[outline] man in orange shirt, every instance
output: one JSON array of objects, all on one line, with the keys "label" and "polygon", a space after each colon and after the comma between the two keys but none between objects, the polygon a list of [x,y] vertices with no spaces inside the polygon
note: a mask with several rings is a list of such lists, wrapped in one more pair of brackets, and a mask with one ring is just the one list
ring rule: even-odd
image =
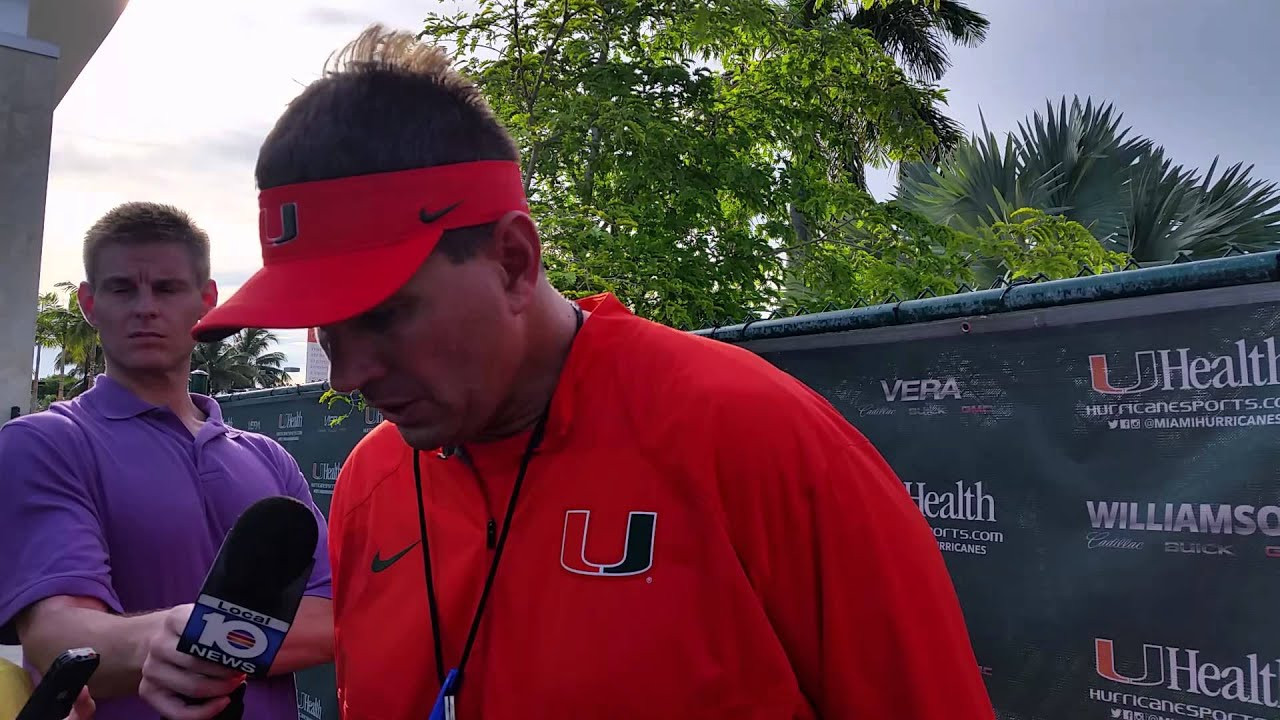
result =
[{"label": "man in orange shirt", "polygon": [[338,691],[345,720],[415,720],[424,716],[503,720],[510,718],[891,718],[977,720],[993,717],[957,600],[933,535],[903,486],[873,447],[820,396],[750,352],[638,319],[610,294],[569,302],[546,281],[536,227],[528,212],[516,148],[474,86],[451,70],[442,52],[374,26],[336,57],[336,66],[293,101],[264,142],[257,162],[264,268],[193,331],[207,341],[243,327],[319,327],[335,390],[359,392],[389,420],[363,439],[343,466],[332,501],[330,527]]}]

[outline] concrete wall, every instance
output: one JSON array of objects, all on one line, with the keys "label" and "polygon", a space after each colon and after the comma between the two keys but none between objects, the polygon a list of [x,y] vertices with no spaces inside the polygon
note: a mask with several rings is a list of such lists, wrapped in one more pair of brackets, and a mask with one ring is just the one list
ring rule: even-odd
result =
[{"label": "concrete wall", "polygon": [[38,291],[53,112],[56,106],[56,56],[10,47],[0,41],[0,424],[8,420],[14,405],[25,415],[29,407],[34,347],[35,305]]},{"label": "concrete wall", "polygon": [[28,30],[29,16],[29,0],[0,0],[0,31],[20,36],[25,36]]}]

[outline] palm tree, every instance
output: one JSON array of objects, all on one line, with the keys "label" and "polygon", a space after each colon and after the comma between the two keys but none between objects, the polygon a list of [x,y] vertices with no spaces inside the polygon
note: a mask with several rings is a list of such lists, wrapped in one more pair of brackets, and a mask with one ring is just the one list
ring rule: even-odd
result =
[{"label": "palm tree", "polygon": [[1036,113],[1001,141],[983,124],[982,133],[960,147],[940,164],[913,164],[906,167],[897,193],[900,204],[934,221],[969,233],[1009,218],[1020,207],[1032,207],[1079,222],[1107,247],[1130,253],[1138,263],[1169,261],[1180,255],[1207,257],[1222,254],[1230,245],[1252,251],[1280,246],[1280,195],[1275,184],[1249,177],[1252,166],[1232,165],[1215,180],[1217,158],[1204,176],[1167,160],[1164,149],[1120,126],[1123,118],[1110,104],[1095,106],[1092,100],[1062,99],[1056,108],[1048,102],[1046,114]]},{"label": "palm tree", "polygon": [[193,352],[191,366],[192,370],[203,370],[208,374],[210,395],[237,389],[246,389],[254,386],[254,369],[236,349],[232,343],[224,339],[214,342],[198,344]]},{"label": "palm tree", "polygon": [[63,305],[55,292],[39,294],[38,301],[35,336],[35,353],[31,402],[29,412],[35,412],[39,394],[39,380],[42,351],[45,347],[56,347],[58,340],[58,315]]},{"label": "palm tree", "polygon": [[275,334],[267,330],[250,328],[242,330],[232,338],[232,344],[236,351],[248,360],[248,364],[252,366],[255,382],[263,388],[282,386],[289,382],[290,376],[283,369],[287,358],[283,352],[268,350],[279,342]]},{"label": "palm tree", "polygon": [[[934,2],[896,2],[871,5],[855,0],[831,3],[824,0],[788,0],[791,22],[802,28],[810,28],[821,22],[834,22],[851,30],[866,31],[918,84],[929,85],[937,82],[951,65],[948,43],[972,47],[984,42],[990,23],[986,18],[957,0],[938,0]],[[818,146],[827,149],[829,164],[838,175],[864,192],[868,190],[867,166],[884,166],[892,162],[880,137],[879,129],[875,124],[832,117],[831,136],[819,138]],[[939,163],[964,141],[961,126],[946,115],[934,101],[926,100],[913,111],[932,131],[938,141],[925,152],[924,162]],[[802,297],[807,291],[798,271],[808,262],[812,233],[808,219],[793,204],[790,208],[791,221],[796,237],[796,247],[788,256],[788,266],[784,282],[786,296]]]},{"label": "palm tree", "polygon": [[[82,379],[71,388],[73,396],[91,386],[93,377],[105,367],[97,332],[84,316],[79,306],[76,292],[77,286],[73,283],[63,281],[54,286],[65,295],[60,308],[50,311],[49,321],[59,352],[54,361],[61,375],[65,375],[68,368],[74,368],[74,374]],[[60,382],[57,400],[63,399],[65,390]]]},{"label": "palm tree", "polygon": [[209,377],[209,390],[210,394],[261,387],[277,387],[290,382],[290,375],[282,369],[287,357],[283,353],[269,350],[279,341],[274,333],[260,329],[244,329],[229,338],[209,343],[199,343],[193,354],[191,368],[205,371]]},{"label": "palm tree", "polygon": [[860,2],[838,6],[836,16],[850,27],[867,30],[907,73],[918,80],[929,83],[937,83],[951,66],[948,43],[973,48],[985,41],[990,24],[982,14],[955,0],[938,0],[937,4],[922,2],[897,2],[867,6]]},{"label": "palm tree", "polygon": [[[837,5],[833,14],[837,20],[850,28],[867,31],[895,60],[908,75],[923,84],[937,84],[951,66],[948,46],[976,47],[985,41],[990,22],[983,15],[957,0],[939,0],[935,3],[919,2],[897,2],[867,5],[860,2]],[[940,162],[964,140],[963,129],[933,102],[916,109],[919,116],[933,132],[937,141],[925,158],[926,162]],[[861,188],[866,189],[866,165],[871,161],[882,159],[875,127],[865,127],[859,133],[861,140],[853,145],[857,152],[846,161],[846,167]],[[804,7],[810,13],[817,0],[806,0]]]}]

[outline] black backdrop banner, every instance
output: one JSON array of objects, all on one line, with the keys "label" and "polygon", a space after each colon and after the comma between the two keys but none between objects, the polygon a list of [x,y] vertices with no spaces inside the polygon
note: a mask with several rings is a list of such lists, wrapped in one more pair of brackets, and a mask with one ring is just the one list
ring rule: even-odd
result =
[{"label": "black backdrop banner", "polygon": [[1280,718],[1280,479],[1280,375],[1279,306],[1275,301],[1244,303],[1228,291],[1190,297],[1181,311],[1157,311],[1162,301],[1145,299],[895,328],[765,341],[748,346],[823,394],[880,449],[931,524],[960,596],[977,657],[999,716],[1008,720],[1110,718],[1125,720]]},{"label": "black backdrop banner", "polygon": [[[303,386],[297,391],[278,394],[256,393],[219,398],[225,422],[243,430],[261,433],[278,441],[295,459],[308,482],[315,502],[327,520],[334,486],[343,462],[360,438],[383,420],[377,409],[356,410],[343,419],[349,409],[345,402],[337,402],[332,409],[320,402],[321,385]],[[330,664],[295,673],[300,720],[339,720],[334,667]]]},{"label": "black backdrop banner", "polygon": [[[1280,566],[1280,286],[1253,281],[1243,285],[838,332],[770,336],[743,344],[820,392],[881,449],[924,516],[929,519],[963,605],[976,655],[1001,720],[1073,720],[1280,719]],[[334,428],[329,422],[340,412],[319,404],[320,385],[296,390],[221,398],[225,415],[235,426],[274,437],[296,458],[325,514],[339,468],[354,444],[381,420],[376,411],[357,412]],[[331,666],[297,674],[300,720],[338,720]]]}]

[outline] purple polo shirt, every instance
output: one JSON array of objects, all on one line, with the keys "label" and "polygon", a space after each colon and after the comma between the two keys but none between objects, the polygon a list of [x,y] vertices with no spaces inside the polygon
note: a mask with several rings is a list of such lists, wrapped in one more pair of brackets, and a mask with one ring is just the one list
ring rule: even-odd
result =
[{"label": "purple polo shirt", "polygon": [[[25,607],[55,594],[96,597],[117,613],[139,613],[194,602],[225,535],[246,508],[266,496],[289,495],[311,506],[320,528],[315,569],[306,594],[331,598],[326,524],[294,459],[272,439],[223,425],[220,408],[210,397],[190,396],[209,419],[194,438],[172,411],[148,404],[107,376],[99,376],[93,388],[68,402],[56,404],[47,411],[17,418],[0,426],[0,642],[16,642],[12,621]],[[251,681],[245,698],[245,720],[293,720],[298,718],[293,675]],[[158,720],[159,715],[139,697],[97,700],[97,720]]]}]

